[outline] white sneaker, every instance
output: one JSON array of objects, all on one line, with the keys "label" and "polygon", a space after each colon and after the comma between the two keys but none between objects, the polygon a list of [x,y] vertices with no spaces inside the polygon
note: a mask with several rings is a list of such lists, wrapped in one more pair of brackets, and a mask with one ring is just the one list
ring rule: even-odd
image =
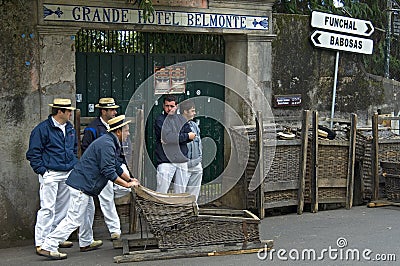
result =
[{"label": "white sneaker", "polygon": [[120,234],[116,233],[112,233],[111,236],[111,240],[116,240],[120,238]]}]

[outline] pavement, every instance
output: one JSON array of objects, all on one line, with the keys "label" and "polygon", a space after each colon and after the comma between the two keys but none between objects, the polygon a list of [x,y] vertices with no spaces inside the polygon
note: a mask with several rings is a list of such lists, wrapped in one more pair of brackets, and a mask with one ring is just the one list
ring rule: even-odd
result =
[{"label": "pavement", "polygon": [[[395,206],[371,208],[364,206],[357,206],[349,210],[343,209],[337,209],[315,213],[291,214],[267,217],[260,222],[260,239],[265,240],[270,239],[274,240],[274,249],[268,253],[259,254],[255,253],[250,254],[219,256],[199,257],[126,263],[124,265],[156,266],[199,265],[236,265],[240,266],[261,265],[339,265],[400,265],[400,207]],[[122,255],[122,249],[114,249],[111,240],[104,240],[104,244],[100,249],[83,253],[79,251],[78,243],[74,241],[74,247],[67,249],[59,249],[68,254],[68,259],[60,261],[52,261],[35,254],[33,245],[4,249],[0,249],[0,265],[72,265],[76,266],[83,265],[87,266],[94,265],[116,265],[112,257]]]}]

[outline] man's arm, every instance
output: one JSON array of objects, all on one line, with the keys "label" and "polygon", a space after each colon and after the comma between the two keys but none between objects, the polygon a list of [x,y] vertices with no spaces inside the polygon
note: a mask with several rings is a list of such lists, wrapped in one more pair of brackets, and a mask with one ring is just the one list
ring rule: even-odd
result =
[{"label": "man's arm", "polygon": [[76,157],[78,156],[78,137],[79,137],[77,132],[74,128],[75,134],[74,148],[73,151]]},{"label": "man's arm", "polygon": [[47,169],[43,166],[43,162],[42,155],[44,151],[45,147],[44,146],[44,139],[47,137],[42,134],[44,134],[39,128],[35,128],[31,133],[30,138],[28,152],[27,150],[26,156],[27,160],[29,160],[32,168],[35,173],[43,175],[46,171]]},{"label": "man's arm", "polygon": [[125,172],[124,168],[122,167],[123,163],[122,164],[118,157],[117,159],[116,157],[116,171],[118,175],[119,176],[123,179],[127,181],[128,181],[133,177],[127,165],[128,164],[124,164],[128,172]]},{"label": "man's arm", "polygon": [[188,122],[186,122],[182,127],[179,133],[179,143],[181,144],[185,144],[191,142],[196,136],[197,135],[193,132],[192,131],[190,126]]},{"label": "man's arm", "polygon": [[179,115],[170,115],[172,116],[167,116],[164,122],[162,129],[162,136],[161,136],[163,144],[185,144],[191,141],[196,137],[195,133],[191,132],[190,125],[186,121],[186,119]]},{"label": "man's arm", "polygon": [[[116,147],[112,145],[106,145],[107,143],[104,144],[100,151],[100,159],[101,157],[100,164],[100,172],[110,180],[118,184],[121,184],[115,181],[118,179],[119,178],[126,183],[132,181],[128,173],[124,172],[122,168],[121,169],[121,164],[116,156]],[[126,186],[126,184],[122,184],[122,186]]]},{"label": "man's arm", "polygon": [[129,181],[128,182],[121,178],[122,177],[117,177],[117,179],[115,179],[114,183],[115,183],[124,187],[129,188],[134,187],[132,186],[137,186],[139,185],[139,181],[135,178],[134,178]]},{"label": "man's arm", "polygon": [[202,147],[201,134],[199,126],[195,123],[197,122],[192,121],[192,123],[196,124],[194,125],[197,130],[198,135],[197,133],[197,135],[199,139],[199,150],[200,158],[202,158]]},{"label": "man's arm", "polygon": [[156,138],[156,141],[161,141],[161,132],[163,125],[164,121],[160,115],[155,121],[154,125],[154,129]]}]

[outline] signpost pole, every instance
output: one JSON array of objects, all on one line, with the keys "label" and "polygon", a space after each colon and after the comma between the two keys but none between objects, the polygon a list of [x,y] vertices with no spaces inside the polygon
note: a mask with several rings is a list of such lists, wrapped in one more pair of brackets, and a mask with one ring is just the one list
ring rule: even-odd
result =
[{"label": "signpost pole", "polygon": [[336,91],[337,85],[338,68],[339,58],[339,51],[336,52],[335,68],[334,81],[333,90],[332,101],[331,114],[330,129],[333,129],[333,123],[335,108]]},{"label": "signpost pole", "polygon": [[[370,21],[362,20],[315,11],[313,11],[311,17],[311,26],[314,27],[327,30],[325,31],[315,30],[311,36],[311,40],[314,46],[324,48],[332,49],[336,50],[335,70],[331,113],[330,128],[333,129],[333,123],[335,108],[336,93],[339,59],[339,50],[365,54],[373,54],[373,40],[366,38],[359,38],[352,35],[371,36],[374,31],[374,27]],[[332,33],[332,31],[347,33],[349,34],[342,34]],[[387,0],[390,4],[392,0]],[[388,68],[387,70],[387,76],[388,74]]]},{"label": "signpost pole", "polygon": [[391,42],[390,37],[391,39],[391,26],[392,10],[391,12],[392,4],[392,0],[387,0],[387,20],[388,18],[386,33],[386,38],[385,40],[386,44],[385,59],[384,72],[385,70],[384,77],[388,79],[390,75],[389,73],[390,65],[390,56]]}]

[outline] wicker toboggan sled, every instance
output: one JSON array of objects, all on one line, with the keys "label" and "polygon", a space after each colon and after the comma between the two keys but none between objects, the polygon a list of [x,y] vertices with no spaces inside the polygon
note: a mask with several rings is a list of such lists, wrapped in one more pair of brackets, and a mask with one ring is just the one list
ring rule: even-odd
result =
[{"label": "wicker toboggan sled", "polygon": [[[215,256],[218,251],[222,251],[221,255],[227,251],[240,251],[238,254],[256,252],[261,249],[272,248],[272,241],[261,241],[259,237],[259,218],[247,210],[198,209],[194,196],[189,194],[165,194],[156,192],[141,186],[135,188],[135,195],[136,207],[146,222],[149,229],[156,239],[159,250],[153,254],[154,258],[143,259],[143,252],[129,252],[129,254],[113,258],[117,262],[134,261],[143,260],[160,259],[182,257],[182,255],[172,255],[181,250],[185,250],[185,256],[210,256],[212,251]],[[163,251],[171,256],[159,255]],[[138,255],[139,259],[134,259],[134,254]],[[191,255],[188,254],[188,248],[190,248]]]}]

